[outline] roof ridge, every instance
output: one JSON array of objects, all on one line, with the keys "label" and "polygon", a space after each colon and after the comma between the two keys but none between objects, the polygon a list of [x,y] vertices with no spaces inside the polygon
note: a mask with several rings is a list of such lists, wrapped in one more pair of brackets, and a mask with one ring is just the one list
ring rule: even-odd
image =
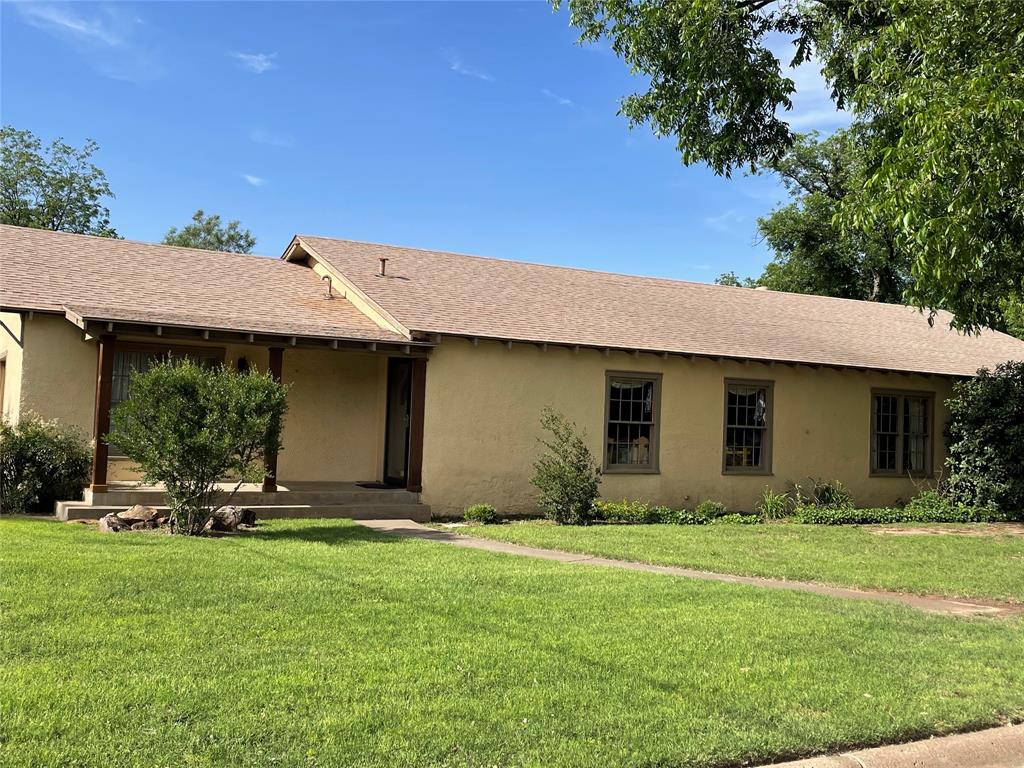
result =
[{"label": "roof ridge", "polygon": [[35,232],[71,238],[83,238],[111,243],[120,243],[143,246],[160,249],[172,249],[207,254],[215,254],[224,256],[254,258],[274,262],[279,261],[278,257],[261,254],[245,253],[200,248],[152,242],[130,238],[110,237],[85,233],[78,233],[8,224],[0,224],[0,228],[29,232]]},{"label": "roof ridge", "polygon": [[[703,289],[752,291],[757,289],[743,286],[733,286],[667,277],[636,274],[565,265],[548,264],[511,258],[479,255],[460,252],[345,238],[329,237],[318,235],[295,234],[296,238],[313,239],[397,249],[437,255],[448,256],[491,262],[498,262],[606,276],[690,286]],[[810,300],[825,300],[843,302],[850,302],[861,305],[908,308],[923,314],[924,310],[912,305],[802,293],[763,288],[760,293],[776,294]],[[937,312],[949,314],[945,309]]]}]

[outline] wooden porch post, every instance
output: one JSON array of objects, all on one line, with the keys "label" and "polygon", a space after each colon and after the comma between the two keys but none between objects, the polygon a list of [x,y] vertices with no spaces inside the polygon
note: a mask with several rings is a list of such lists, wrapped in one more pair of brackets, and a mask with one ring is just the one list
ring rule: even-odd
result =
[{"label": "wooden porch post", "polygon": [[101,437],[110,431],[110,415],[112,391],[112,376],[116,335],[100,335],[98,342],[97,382],[94,415],[94,455],[90,488],[93,493],[102,493],[107,491],[108,454],[110,448]]},{"label": "wooden porch post", "polygon": [[[265,465],[266,473],[261,490],[266,493],[277,492],[277,477],[278,453],[275,451],[265,456]],[[272,346],[269,350],[269,371],[274,380],[280,383],[282,379],[283,367],[283,348]]]},{"label": "wooden porch post", "polygon": [[422,489],[422,469],[424,426],[426,372],[427,361],[426,357],[413,359],[411,389],[409,437],[409,450],[407,480],[407,490],[419,493]]}]

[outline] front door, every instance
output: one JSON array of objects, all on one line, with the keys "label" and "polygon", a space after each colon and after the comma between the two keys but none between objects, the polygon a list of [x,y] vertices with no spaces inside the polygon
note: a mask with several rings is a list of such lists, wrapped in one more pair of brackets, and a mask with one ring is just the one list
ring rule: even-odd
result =
[{"label": "front door", "polygon": [[387,400],[384,470],[383,474],[385,483],[404,487],[407,483],[409,449],[411,388],[412,382],[412,359],[390,358],[388,362]]}]

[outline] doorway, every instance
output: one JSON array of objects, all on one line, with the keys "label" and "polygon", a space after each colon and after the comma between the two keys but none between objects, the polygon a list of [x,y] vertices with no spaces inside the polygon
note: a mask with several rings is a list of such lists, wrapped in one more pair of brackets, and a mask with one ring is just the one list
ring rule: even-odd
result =
[{"label": "doorway", "polygon": [[386,426],[383,479],[386,484],[402,487],[407,485],[408,471],[413,360],[406,358],[388,358]]}]

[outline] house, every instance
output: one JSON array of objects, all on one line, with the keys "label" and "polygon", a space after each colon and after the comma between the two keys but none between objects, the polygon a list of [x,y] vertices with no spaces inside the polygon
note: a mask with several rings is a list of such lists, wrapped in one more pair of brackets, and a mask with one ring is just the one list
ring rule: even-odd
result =
[{"label": "house", "polygon": [[[941,471],[946,401],[954,381],[1006,359],[1024,359],[1024,342],[991,330],[969,337],[949,329],[945,312],[931,324],[919,311],[902,306],[631,276],[309,236],[295,236],[279,260],[4,226],[0,228],[0,347],[3,413],[11,420],[30,412],[76,425],[92,437],[108,430],[110,407],[128,396],[129,372],[166,353],[271,371],[292,386],[281,455],[269,458],[268,495],[300,483],[376,482],[417,494],[438,516],[457,514],[469,503],[489,502],[508,514],[535,511],[530,469],[538,453],[539,415],[546,405],[562,411],[582,429],[603,467],[602,495],[688,507],[711,497],[739,510],[750,510],[764,486],[782,489],[811,477],[842,480],[861,505],[888,505],[915,495],[917,485]],[[94,502],[134,476],[130,462],[97,440],[90,497]]]}]

